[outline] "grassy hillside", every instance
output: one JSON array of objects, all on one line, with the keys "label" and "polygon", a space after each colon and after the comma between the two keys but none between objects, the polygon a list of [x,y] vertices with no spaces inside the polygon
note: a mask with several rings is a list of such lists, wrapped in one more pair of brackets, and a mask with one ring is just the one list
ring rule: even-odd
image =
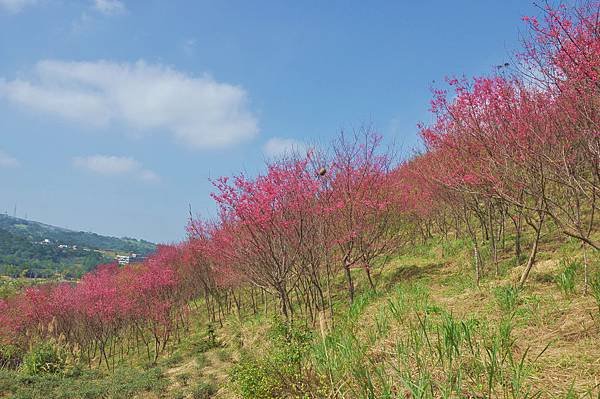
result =
[{"label": "grassy hillside", "polygon": [[[294,325],[288,326],[276,319],[276,303],[267,303],[267,309],[254,314],[249,307],[239,316],[234,312],[224,319],[223,326],[208,324],[201,300],[191,305],[192,322],[187,333],[173,339],[166,355],[155,365],[148,363],[143,352],[132,353],[123,361],[116,360],[114,373],[101,367],[66,364],[60,373],[27,374],[22,365],[21,371],[4,370],[0,372],[0,390],[6,397],[25,398],[187,398],[268,398],[272,397],[331,398],[535,398],[600,398],[600,281],[592,285],[596,291],[584,296],[579,246],[575,242],[545,238],[542,258],[535,266],[528,284],[520,291],[513,288],[523,267],[506,251],[500,260],[498,277],[490,264],[480,287],[473,284],[471,252],[468,245],[460,240],[436,241],[406,249],[383,267],[377,277],[377,292],[371,291],[360,270],[354,270],[359,294],[351,307],[346,302],[343,276],[332,283],[337,286],[333,321],[323,314],[313,326],[305,320],[300,309],[296,309]],[[598,272],[599,260],[596,254],[589,259],[594,272]]]}]

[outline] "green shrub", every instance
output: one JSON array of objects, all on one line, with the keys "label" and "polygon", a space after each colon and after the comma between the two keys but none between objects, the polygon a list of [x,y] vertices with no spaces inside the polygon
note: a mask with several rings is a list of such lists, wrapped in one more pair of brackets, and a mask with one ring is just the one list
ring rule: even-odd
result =
[{"label": "green shrub", "polygon": [[12,397],[22,399],[40,399],[44,398],[63,399],[83,398],[88,399],[104,399],[108,398],[115,399],[144,398],[148,397],[148,392],[154,392],[158,397],[165,392],[168,380],[164,378],[160,369],[156,367],[146,371],[130,366],[117,368],[114,372],[105,373],[99,370],[90,370],[86,367],[70,368],[61,373],[41,373],[37,375],[30,375],[8,370],[0,370],[0,397]]},{"label": "green shrub", "polygon": [[278,320],[276,320],[268,335],[274,347],[270,357],[280,371],[290,374],[295,373],[301,368],[302,362],[310,346],[312,340],[313,334],[311,330],[304,326],[289,325]]},{"label": "green shrub", "polygon": [[160,368],[156,367],[146,371],[141,371],[134,368],[122,368],[114,373],[109,380],[108,393],[105,397],[116,398],[130,398],[137,394],[144,392],[161,392],[165,388],[168,381],[165,379]]},{"label": "green shrub", "polygon": [[8,345],[0,344],[0,369],[17,369],[21,363],[24,355],[22,350],[18,347],[13,345]]},{"label": "green shrub", "polygon": [[172,399],[184,399],[186,398],[186,394],[185,391],[176,389],[170,392]]},{"label": "green shrub", "polygon": [[213,345],[213,346],[217,346],[218,343],[215,330],[213,323],[209,323],[207,327],[207,341]]},{"label": "green shrub", "polygon": [[225,362],[229,360],[230,358],[230,354],[228,350],[224,348],[222,348],[216,351],[216,353],[217,357],[220,361]]},{"label": "green shrub", "polygon": [[271,349],[264,356],[259,359],[245,355],[231,370],[230,374],[232,379],[238,388],[239,393],[245,398],[268,398],[285,396],[284,393],[292,393],[297,394],[301,387],[303,378],[302,367],[306,359],[312,340],[312,332],[306,327],[285,323],[279,320],[275,320],[268,334],[269,340],[272,344]]},{"label": "green shrub", "polygon": [[193,399],[208,399],[212,397],[216,392],[215,386],[210,383],[205,382],[201,381],[194,387],[191,393]]},{"label": "green shrub", "polygon": [[21,371],[27,375],[37,375],[43,373],[56,373],[64,370],[66,363],[66,354],[63,349],[47,342],[46,342],[35,345],[24,357],[21,366]]},{"label": "green shrub", "polygon": [[258,399],[278,397],[277,393],[281,392],[282,383],[277,374],[273,373],[269,366],[268,362],[259,361],[245,355],[230,371],[230,376],[233,383],[235,383],[239,393],[244,398],[254,398]]},{"label": "green shrub", "polygon": [[182,362],[183,358],[180,352],[176,351],[177,352],[172,353],[170,357],[165,360],[164,363],[167,366],[171,367],[176,365]]},{"label": "green shrub", "polygon": [[198,353],[196,356],[196,363],[198,368],[200,369],[204,368],[207,364],[207,362],[206,355],[203,353]]},{"label": "green shrub", "polygon": [[576,271],[579,266],[579,263],[575,261],[571,261],[561,260],[562,272],[557,276],[555,281],[561,291],[566,297],[570,296],[575,293],[575,281]]},{"label": "green shrub", "polygon": [[217,341],[210,338],[203,340],[196,343],[194,345],[198,353],[203,353],[215,348],[219,348],[222,347],[221,343]]},{"label": "green shrub", "polygon": [[184,374],[178,374],[176,377],[176,379],[179,384],[184,387],[188,386],[190,378],[190,375],[186,373],[182,373]]}]

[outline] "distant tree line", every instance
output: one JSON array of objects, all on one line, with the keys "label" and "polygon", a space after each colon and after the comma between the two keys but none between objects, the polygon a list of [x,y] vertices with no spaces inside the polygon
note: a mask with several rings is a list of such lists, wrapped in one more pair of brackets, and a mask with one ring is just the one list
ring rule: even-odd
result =
[{"label": "distant tree line", "polygon": [[68,248],[60,248],[56,245],[45,245],[33,242],[4,230],[0,229],[0,275],[13,277],[46,278],[60,275],[66,278],[78,278],[101,263],[105,263],[111,259],[96,251]]}]

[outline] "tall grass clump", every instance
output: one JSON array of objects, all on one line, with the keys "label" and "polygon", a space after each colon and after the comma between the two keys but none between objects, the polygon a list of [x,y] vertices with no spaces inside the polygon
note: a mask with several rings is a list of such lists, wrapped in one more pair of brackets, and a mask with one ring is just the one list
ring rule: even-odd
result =
[{"label": "tall grass clump", "polygon": [[562,270],[558,275],[555,280],[558,287],[565,297],[571,297],[575,292],[575,282],[576,272],[580,264],[576,261],[569,261],[564,259],[560,262]]},{"label": "tall grass clump", "polygon": [[506,285],[494,289],[494,295],[500,309],[504,312],[513,312],[517,307],[519,303],[519,287],[512,285]]}]

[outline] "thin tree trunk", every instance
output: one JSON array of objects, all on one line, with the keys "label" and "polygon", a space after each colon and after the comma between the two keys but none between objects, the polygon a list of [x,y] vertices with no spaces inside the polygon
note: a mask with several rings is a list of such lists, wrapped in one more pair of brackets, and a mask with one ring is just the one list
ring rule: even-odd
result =
[{"label": "thin tree trunk", "polygon": [[349,302],[352,304],[354,299],[354,295],[355,289],[353,281],[350,270],[350,265],[346,260],[344,263],[344,270],[348,285]]},{"label": "thin tree trunk", "polygon": [[537,225],[531,224],[535,231],[535,238],[533,243],[532,248],[526,267],[520,279],[519,284],[519,288],[522,288],[527,279],[534,264],[537,255],[540,236],[545,214],[544,212],[539,212],[539,221]]},{"label": "thin tree trunk", "polygon": [[370,265],[368,264],[365,265],[365,270],[367,275],[370,286],[371,290],[376,293],[376,288],[373,281],[371,274]]},{"label": "thin tree trunk", "polygon": [[583,243],[583,249],[584,269],[584,295],[587,295],[588,293],[589,281],[588,268],[587,247],[585,243]]}]

